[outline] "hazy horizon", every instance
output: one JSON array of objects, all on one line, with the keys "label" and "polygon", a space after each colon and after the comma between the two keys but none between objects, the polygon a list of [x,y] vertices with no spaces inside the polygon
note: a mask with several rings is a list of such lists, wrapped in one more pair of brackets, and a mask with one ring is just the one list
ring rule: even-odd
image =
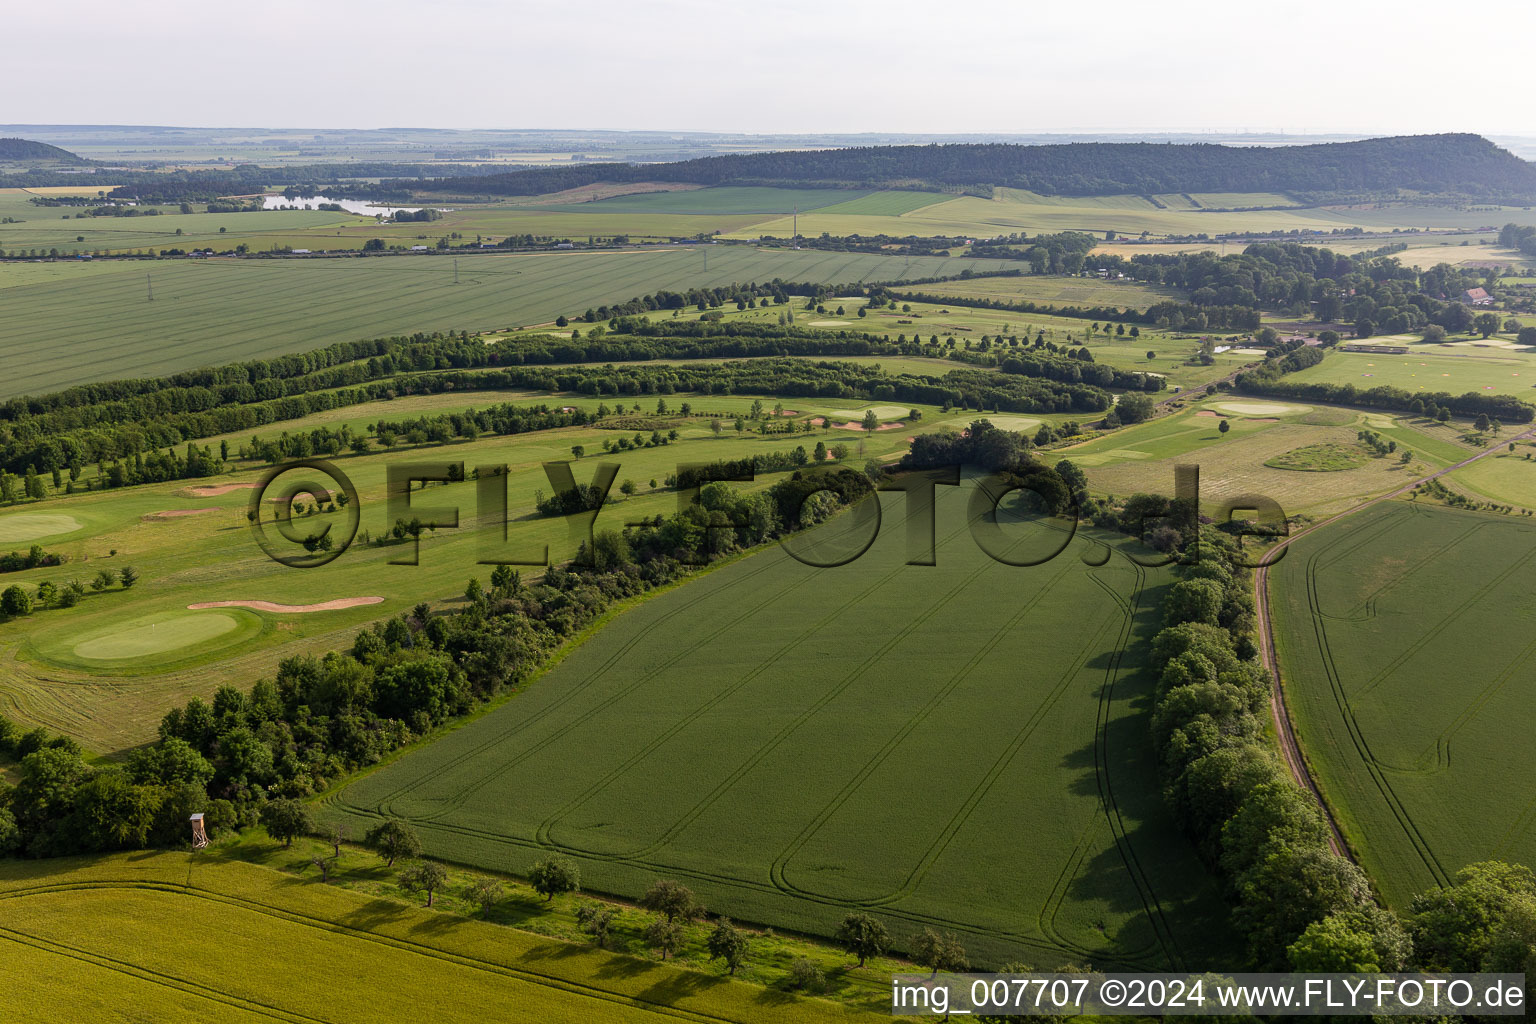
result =
[{"label": "hazy horizon", "polygon": [[[7,70],[12,80],[48,83],[12,100],[6,118],[15,124],[259,128],[306,122],[369,128],[412,125],[461,130],[554,130],[485,127],[530,123],[582,130],[795,134],[1297,134],[1395,135],[1463,131],[1491,135],[1536,134],[1521,62],[1495,45],[1536,30],[1536,6],[1499,0],[1478,7],[1477,26],[1495,26],[1489,55],[1474,64],[1447,49],[1444,15],[1434,10],[1303,0],[1251,12],[1189,0],[1153,6],[1110,0],[1086,10],[1027,7],[1001,0],[969,0],[943,5],[855,0],[834,4],[789,0],[748,10],[680,0],[636,4],[602,0],[578,7],[452,0],[427,8],[391,0],[333,0],[322,13],[292,0],[277,0],[259,13],[176,0],[159,3],[159,18],[122,20],[104,0],[72,0],[61,7],[23,7],[8,17]],[[1435,88],[1425,69],[1453,63],[1476,73],[1466,89]],[[60,54],[68,54],[77,71],[60,76]]]}]

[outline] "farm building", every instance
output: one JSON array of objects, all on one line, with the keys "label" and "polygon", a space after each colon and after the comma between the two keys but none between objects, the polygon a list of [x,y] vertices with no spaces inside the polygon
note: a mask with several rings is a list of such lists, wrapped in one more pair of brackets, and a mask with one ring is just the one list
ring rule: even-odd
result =
[{"label": "farm building", "polygon": [[1476,287],[1463,292],[1461,300],[1464,304],[1476,306],[1492,305],[1493,299],[1483,287]]}]

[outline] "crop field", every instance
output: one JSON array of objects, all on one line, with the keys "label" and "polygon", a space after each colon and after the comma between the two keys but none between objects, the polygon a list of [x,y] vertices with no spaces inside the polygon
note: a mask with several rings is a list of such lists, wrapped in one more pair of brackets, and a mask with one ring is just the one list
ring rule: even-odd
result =
[{"label": "crop field", "polygon": [[[1353,207],[1302,207],[1272,193],[1222,194],[1196,208],[1181,196],[1159,196],[1161,207],[1138,195],[1086,197],[1047,196],[1016,189],[998,188],[992,198],[963,196],[924,206],[895,218],[824,208],[799,216],[800,234],[936,234],[992,237],[1003,234],[1072,231],[1160,236],[1295,230],[1329,232],[1337,228],[1391,229],[1395,227],[1421,229],[1473,228],[1509,222],[1536,223],[1536,212],[1518,207],[1467,209],[1399,204],[1369,204]],[[789,236],[791,219],[783,217],[736,229],[732,237]],[[1236,210],[1232,207],[1289,205],[1286,209]]]},{"label": "crop field", "polygon": [[[889,494],[874,547],[840,568],[815,568],[774,547],[624,612],[513,701],[327,796],[329,813],[345,813],[359,829],[386,813],[411,820],[430,853],[462,863],[520,868],[551,851],[574,858],[594,889],[635,896],[658,875],[682,879],[720,913],[826,935],[849,907],[877,913],[899,937],[929,924],[958,931],[975,959],[1152,967],[1208,959],[1224,932],[1210,879],[1166,815],[1153,776],[1140,636],[1153,627],[1165,577],[1114,554],[1098,569],[1080,561],[1096,543],[1000,515],[1007,557],[1054,560],[1019,569],[989,559],[969,536],[963,488],[939,488],[934,566],[908,566],[902,499]],[[802,538],[818,562],[858,549],[849,516],[828,536]]]},{"label": "crop field", "polygon": [[[602,441],[631,433],[591,425],[439,445],[401,445],[389,453],[337,456],[333,461],[358,487],[360,542],[325,567],[297,572],[266,557],[249,531],[246,512],[261,467],[246,463],[219,477],[52,497],[36,510],[0,510],[0,553],[37,544],[69,558],[65,565],[4,574],[5,585],[89,580],[100,570],[132,565],[143,577],[133,589],[90,593],[73,609],[54,608],[0,624],[0,715],[74,736],[94,751],[116,752],[149,739],[166,708],[212,690],[211,679],[245,685],[273,672],[280,658],[345,646],[358,627],[427,600],[457,599],[471,574],[485,580],[490,568],[477,564],[496,532],[479,521],[475,481],[435,486],[412,497],[415,506],[459,508],[461,528],[432,531],[423,538],[419,566],[389,564],[409,554],[409,545],[372,546],[362,539],[382,536],[394,521],[384,500],[387,465],[427,461],[508,466],[509,546],[533,559],[547,546],[556,562],[574,556],[577,542],[566,519],[536,516],[535,493],[553,490],[540,464],[570,458],[572,445],[583,445],[589,454],[573,468],[578,481],[589,481],[599,460],[619,463],[612,499],[594,522],[599,530],[677,510],[678,495],[664,484],[680,463],[708,462],[825,443],[849,445],[849,464],[893,457],[913,433],[966,422],[965,417],[922,405],[923,421],[874,433],[836,429],[790,435],[712,434],[708,416],[746,417],[754,396],[667,396],[674,407],[691,399],[699,416],[669,418],[681,435],[672,445],[602,455]],[[482,393],[447,396],[415,396],[335,411],[259,431],[265,437],[321,424],[369,433],[375,421],[511,401],[596,408],[598,399]],[[282,606],[303,606],[362,598],[383,598],[375,603],[302,612],[241,608],[201,609],[188,606],[218,601],[263,601]],[[791,409],[803,421],[848,404],[828,398],[825,404],[795,400]],[[783,475],[772,473],[743,488],[767,487]],[[618,488],[626,479],[636,482],[637,494],[624,498]],[[333,517],[323,516],[300,530],[308,535]],[[232,453],[250,436],[229,436]],[[779,400],[763,396],[769,410]]]},{"label": "crop field", "polygon": [[[1208,514],[1216,515],[1225,500],[1245,494],[1263,494],[1276,500],[1289,513],[1321,514],[1341,510],[1363,498],[1399,486],[1430,468],[1439,468],[1472,454],[1474,450],[1452,440],[1453,431],[1445,426],[1417,429],[1410,423],[1375,414],[1352,413],[1320,423],[1313,407],[1268,402],[1219,400],[1118,431],[1094,441],[1049,452],[1052,457],[1067,458],[1084,469],[1093,493],[1123,496],[1135,493],[1172,493],[1174,465],[1193,464],[1200,466],[1201,501]],[[1394,455],[1361,459],[1356,468],[1327,472],[1297,472],[1298,467],[1275,465],[1313,446],[1355,448],[1357,431],[1367,426],[1415,454],[1407,467]],[[1224,416],[1232,424],[1229,433],[1221,434],[1217,426]]]},{"label": "crop field", "polygon": [[1536,855],[1536,764],[1528,743],[1534,722],[1527,687],[1536,648],[1530,637],[1530,572],[1536,557],[1536,530],[1528,520],[1480,515],[1402,501],[1385,503],[1298,540],[1271,574],[1276,633],[1287,694],[1300,739],[1341,825],[1390,903],[1403,910],[1411,893],[1444,882],[1466,863],[1495,859],[1528,864]]},{"label": "crop field", "polygon": [[727,186],[675,191],[659,191],[599,200],[593,203],[557,204],[541,207],[598,214],[614,213],[660,213],[693,215],[784,214],[798,207],[802,212],[834,206],[861,206],[864,200],[893,195],[898,198],[890,200],[880,198],[871,205],[874,210],[901,209],[901,197],[911,194],[937,198],[935,193],[878,193],[867,190]]},{"label": "crop field", "polygon": [[428,1002],[434,1022],[479,1022],[491,1006],[553,1024],[646,1024],[653,1021],[736,1022],[847,1021],[879,1019],[823,1000],[802,999],[723,977],[712,977],[334,888],[243,863],[221,860],[213,851],[116,855],[90,860],[0,862],[0,956],[6,964],[6,983],[0,987],[0,1019],[50,1024],[92,1021],[324,1021],[339,1024],[386,1024],[418,1018]]},{"label": "crop field", "polygon": [[1129,282],[1109,281],[1093,278],[1024,275],[1016,277],[973,278],[921,286],[925,293],[966,298],[978,298],[1014,302],[1028,301],[1061,305],[1097,306],[1117,306],[1123,309],[1143,309],[1164,299],[1183,300],[1180,290]]},{"label": "crop field", "polygon": [[[0,265],[0,312],[7,325],[0,347],[8,371],[0,381],[0,399],[98,380],[166,374],[186,369],[306,350],[341,340],[445,329],[485,330],[551,321],[557,316],[666,289],[784,278],[838,283],[915,278],[945,273],[948,260],[788,250],[773,251],[734,246],[661,249],[614,253],[479,255],[458,260],[457,285],[454,259],[424,255],[361,259],[123,261],[110,264],[51,265],[63,272],[43,274],[30,265]],[[1003,261],[977,261],[976,270],[1000,269]],[[14,269],[25,283],[5,286]]]},{"label": "crop field", "polygon": [[1388,384],[1409,391],[1445,391],[1456,396],[1468,392],[1513,395],[1528,402],[1536,402],[1536,352],[1515,345],[1511,337],[1497,334],[1485,341],[1480,337],[1430,345],[1412,336],[1389,336],[1374,340],[1382,344],[1411,345],[1410,352],[1402,355],[1333,351],[1320,363],[1292,375],[1288,378],[1303,383],[1320,382],[1350,384],[1362,389]]}]

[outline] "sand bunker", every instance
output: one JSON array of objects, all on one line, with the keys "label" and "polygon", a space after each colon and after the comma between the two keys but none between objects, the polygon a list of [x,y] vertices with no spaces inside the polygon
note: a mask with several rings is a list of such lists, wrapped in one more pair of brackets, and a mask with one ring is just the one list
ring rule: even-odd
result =
[{"label": "sand bunker", "polygon": [[331,610],[337,610],[366,605],[381,604],[384,598],[376,596],[365,596],[337,599],[314,604],[292,605],[256,600],[233,600],[195,603],[187,606],[188,610],[197,610],[227,607],[237,607],[276,613],[302,613]]},{"label": "sand bunker", "polygon": [[[861,431],[864,429],[862,422],[851,420],[843,423],[833,423],[832,426],[839,429]],[[903,428],[906,424],[899,422],[894,423],[882,423],[875,429],[882,431],[899,428]]]},{"label": "sand bunker", "polygon": [[193,497],[217,497],[235,490],[244,489],[251,489],[257,486],[253,482],[216,485],[203,485],[187,488],[178,493]]},{"label": "sand bunker", "polygon": [[206,513],[223,511],[219,506],[197,509],[184,509],[166,510],[148,514],[142,517],[146,520],[158,520],[200,515]]}]

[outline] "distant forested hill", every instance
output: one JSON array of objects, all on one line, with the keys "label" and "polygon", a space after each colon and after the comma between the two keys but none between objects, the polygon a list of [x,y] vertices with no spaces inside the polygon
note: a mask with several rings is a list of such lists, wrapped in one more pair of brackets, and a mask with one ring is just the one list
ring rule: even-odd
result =
[{"label": "distant forested hill", "polygon": [[1208,144],[1086,143],[1054,145],[972,144],[867,147],[831,150],[722,155],[662,164],[587,164],[551,169],[530,169],[467,179],[447,178],[414,183],[419,190],[522,195],[546,194],[596,182],[668,181],[713,185],[736,184],[818,186],[901,187],[931,189],[1011,187],[1059,195],[1148,194],[1178,192],[1284,192],[1312,195],[1377,193],[1396,189],[1486,197],[1536,198],[1536,167],[1475,134],[1440,134],[1290,147],[1234,147]]},{"label": "distant forested hill", "polygon": [[0,163],[52,163],[82,165],[89,162],[66,150],[52,145],[19,138],[0,138]]}]

